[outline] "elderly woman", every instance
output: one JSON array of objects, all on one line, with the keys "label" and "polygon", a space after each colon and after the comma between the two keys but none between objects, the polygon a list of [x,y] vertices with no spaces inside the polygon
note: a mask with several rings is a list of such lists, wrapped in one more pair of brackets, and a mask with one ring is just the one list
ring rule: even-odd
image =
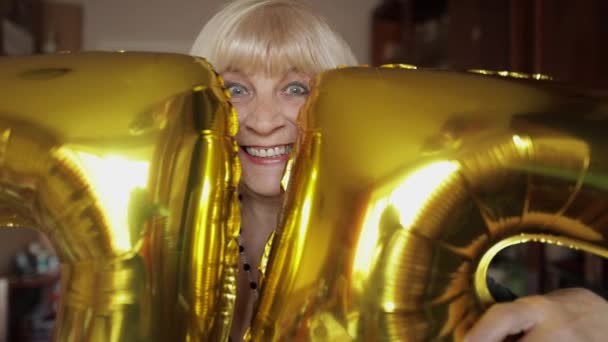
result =
[{"label": "elderly woman", "polygon": [[[356,61],[350,48],[323,18],[298,2],[290,0],[238,0],[228,4],[205,25],[192,48],[192,54],[205,57],[221,75],[232,97],[231,101],[238,114],[240,128],[236,137],[242,168],[242,178],[240,186],[242,222],[240,238],[241,258],[239,267],[236,306],[231,335],[233,340],[241,339],[250,322],[254,303],[258,296],[257,281],[257,270],[266,242],[276,226],[281,203],[280,180],[291,149],[297,135],[296,118],[310,91],[310,81],[317,73],[343,65],[355,65]],[[608,303],[587,290],[573,289],[547,295],[522,298],[512,302],[495,305],[486,313],[469,334],[470,341],[500,341],[509,335],[524,333],[524,339],[544,341],[600,340],[606,338],[602,331],[608,329]]]}]

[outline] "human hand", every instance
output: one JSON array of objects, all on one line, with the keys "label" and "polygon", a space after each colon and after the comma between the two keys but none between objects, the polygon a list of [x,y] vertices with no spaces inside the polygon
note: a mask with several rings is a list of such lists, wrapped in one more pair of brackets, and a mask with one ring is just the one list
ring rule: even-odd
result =
[{"label": "human hand", "polygon": [[556,291],[546,295],[524,297],[512,302],[493,305],[482,317],[469,332],[465,338],[465,342],[499,342],[512,335],[520,335],[522,341],[606,341],[608,334],[608,302],[590,291],[585,289],[566,289]]}]

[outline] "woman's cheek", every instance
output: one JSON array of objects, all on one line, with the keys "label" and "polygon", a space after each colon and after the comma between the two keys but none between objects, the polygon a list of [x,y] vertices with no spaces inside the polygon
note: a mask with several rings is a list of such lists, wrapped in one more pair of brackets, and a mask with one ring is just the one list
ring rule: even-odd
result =
[{"label": "woman's cheek", "polygon": [[232,105],[235,110],[236,110],[239,122],[242,122],[246,115],[247,111],[246,105],[244,103],[240,102],[231,102]]},{"label": "woman's cheek", "polygon": [[305,103],[306,101],[306,97],[295,97],[290,102],[289,107],[290,105],[289,113],[289,117],[293,120],[295,120],[300,110]]}]

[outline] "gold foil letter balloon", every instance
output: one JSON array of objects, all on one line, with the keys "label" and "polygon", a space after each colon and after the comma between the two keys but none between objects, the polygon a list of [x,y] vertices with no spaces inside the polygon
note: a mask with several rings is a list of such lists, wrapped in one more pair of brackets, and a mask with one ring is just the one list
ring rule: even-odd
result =
[{"label": "gold foil letter balloon", "polygon": [[38,229],[49,237],[62,260],[61,301],[54,337],[55,341],[173,341],[220,340],[227,336],[233,307],[237,250],[234,244],[239,218],[236,190],[239,172],[234,139],[238,123],[215,74],[204,61],[192,57],[166,54],[120,53],[82,53],[0,59],[0,223],[6,227],[29,227]]},{"label": "gold foil letter balloon", "polygon": [[349,68],[322,73],[300,118],[301,132],[289,170],[285,206],[268,263],[268,270],[251,332],[253,341],[396,341],[459,340],[493,300],[486,285],[486,271],[491,258],[507,245],[529,241],[556,243],[607,256],[608,206],[608,103],[553,87],[548,83],[464,73],[378,68]]}]

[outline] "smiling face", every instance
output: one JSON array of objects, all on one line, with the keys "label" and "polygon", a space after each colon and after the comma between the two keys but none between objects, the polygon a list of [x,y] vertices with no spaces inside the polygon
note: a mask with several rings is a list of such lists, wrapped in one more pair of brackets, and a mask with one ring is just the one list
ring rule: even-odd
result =
[{"label": "smiling face", "polygon": [[239,148],[239,155],[242,166],[241,191],[267,197],[272,197],[280,194],[280,182],[289,154],[297,136],[296,118],[301,107],[305,102],[309,92],[310,75],[291,70],[271,76],[263,72],[250,74],[237,70],[222,72],[225,86],[231,94],[231,102],[237,111],[239,119],[239,130],[236,137]]}]

